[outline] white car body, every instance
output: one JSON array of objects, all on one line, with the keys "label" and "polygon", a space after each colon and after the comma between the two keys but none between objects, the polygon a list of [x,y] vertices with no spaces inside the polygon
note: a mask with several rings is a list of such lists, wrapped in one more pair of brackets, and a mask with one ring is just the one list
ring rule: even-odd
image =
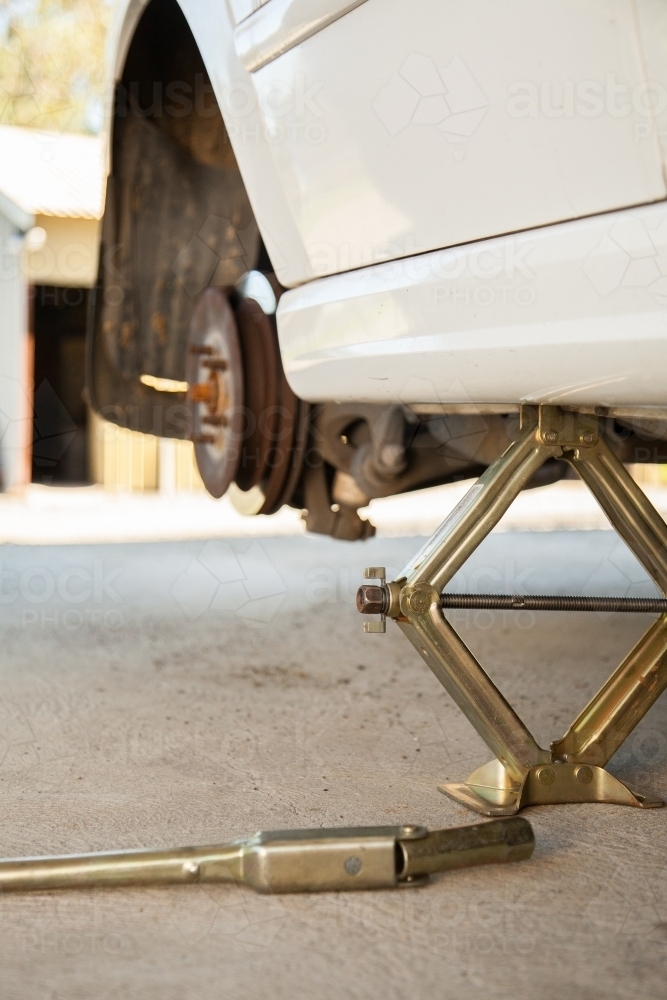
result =
[{"label": "white car body", "polygon": [[[180,0],[210,77],[264,242],[279,279],[289,290],[279,302],[278,329],[286,376],[297,395],[311,401],[399,402],[443,409],[465,406],[510,409],[525,401],[576,406],[659,407],[667,404],[663,373],[667,365],[667,8],[660,0],[411,0],[228,0]],[[120,78],[128,46],[144,5],[136,0],[118,3],[110,42],[115,79]]]}]

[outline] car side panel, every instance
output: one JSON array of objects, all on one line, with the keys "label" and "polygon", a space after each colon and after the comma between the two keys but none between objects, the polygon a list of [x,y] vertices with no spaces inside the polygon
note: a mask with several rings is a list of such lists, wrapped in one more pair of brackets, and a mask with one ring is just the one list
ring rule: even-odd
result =
[{"label": "car side panel", "polygon": [[291,286],[314,274],[331,274],[389,259],[661,199],[667,194],[649,100],[642,103],[646,84],[632,0],[410,0],[368,0],[252,74],[263,119],[273,141],[269,147],[309,265],[285,243],[286,279]]},{"label": "car side panel", "polygon": [[667,368],[667,201],[656,205],[612,213],[386,263],[314,281],[285,293],[279,303],[278,328],[284,365],[289,382],[299,397],[314,401],[350,401],[446,404],[489,404],[548,403],[576,406],[664,406],[667,400],[664,373]]}]

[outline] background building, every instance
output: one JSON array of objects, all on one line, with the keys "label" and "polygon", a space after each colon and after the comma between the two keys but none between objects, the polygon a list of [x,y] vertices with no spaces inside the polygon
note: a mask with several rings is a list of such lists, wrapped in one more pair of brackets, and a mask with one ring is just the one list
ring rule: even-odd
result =
[{"label": "background building", "polygon": [[0,242],[2,257],[0,287],[0,475],[3,489],[18,487],[30,481],[45,484],[101,483],[107,487],[131,490],[203,489],[190,443],[157,439],[118,428],[97,418],[88,410],[85,400],[85,336],[89,298],[97,277],[99,236],[104,204],[104,143],[99,137],[0,126]]},{"label": "background building", "polygon": [[32,435],[31,416],[32,354],[29,333],[29,313],[28,286],[21,258],[26,233],[34,227],[33,216],[4,193],[0,186],[0,487],[4,490],[19,487],[31,480],[30,445]]},{"label": "background building", "polygon": [[[3,275],[4,295],[15,300],[13,310],[0,310],[0,341],[18,384],[13,393],[22,399],[22,421],[34,412],[33,428],[10,431],[4,453],[23,447],[23,457],[5,458],[4,488],[30,482],[88,482],[87,413],[83,397],[86,314],[89,292],[97,276],[99,227],[103,208],[103,146],[97,137],[39,131],[9,126],[0,126],[0,193],[23,214],[23,229],[8,237],[6,260],[12,264]],[[3,405],[7,405],[13,394],[3,388]]]}]

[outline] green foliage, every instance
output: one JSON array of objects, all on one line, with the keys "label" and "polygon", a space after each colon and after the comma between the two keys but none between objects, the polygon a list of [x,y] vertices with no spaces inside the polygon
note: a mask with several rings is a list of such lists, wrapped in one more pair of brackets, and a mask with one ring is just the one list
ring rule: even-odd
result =
[{"label": "green foliage", "polygon": [[61,131],[97,132],[101,126],[105,79],[104,62],[106,34],[110,11],[108,0],[0,0],[0,123]]}]

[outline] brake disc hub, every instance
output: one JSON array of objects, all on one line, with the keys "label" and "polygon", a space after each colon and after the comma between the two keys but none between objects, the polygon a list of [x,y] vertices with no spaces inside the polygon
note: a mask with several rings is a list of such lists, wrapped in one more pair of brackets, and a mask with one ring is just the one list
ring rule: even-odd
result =
[{"label": "brake disc hub", "polygon": [[201,295],[194,312],[189,335],[186,373],[189,386],[188,396],[192,421],[192,436],[198,468],[208,492],[218,498],[224,494],[233,480],[238,465],[243,433],[243,406],[244,394],[241,355],[235,319],[227,297],[221,289],[208,288]]},{"label": "brake disc hub", "polygon": [[249,272],[237,288],[228,293],[220,289],[208,288],[201,296],[194,313],[188,347],[189,402],[192,414],[192,438],[198,467],[207,490],[217,498],[228,492],[236,508],[245,514],[272,513],[291,499],[301,472],[307,439],[309,406],[295,397],[286,380],[279,353],[275,320],[276,295],[269,279],[259,272]]}]

